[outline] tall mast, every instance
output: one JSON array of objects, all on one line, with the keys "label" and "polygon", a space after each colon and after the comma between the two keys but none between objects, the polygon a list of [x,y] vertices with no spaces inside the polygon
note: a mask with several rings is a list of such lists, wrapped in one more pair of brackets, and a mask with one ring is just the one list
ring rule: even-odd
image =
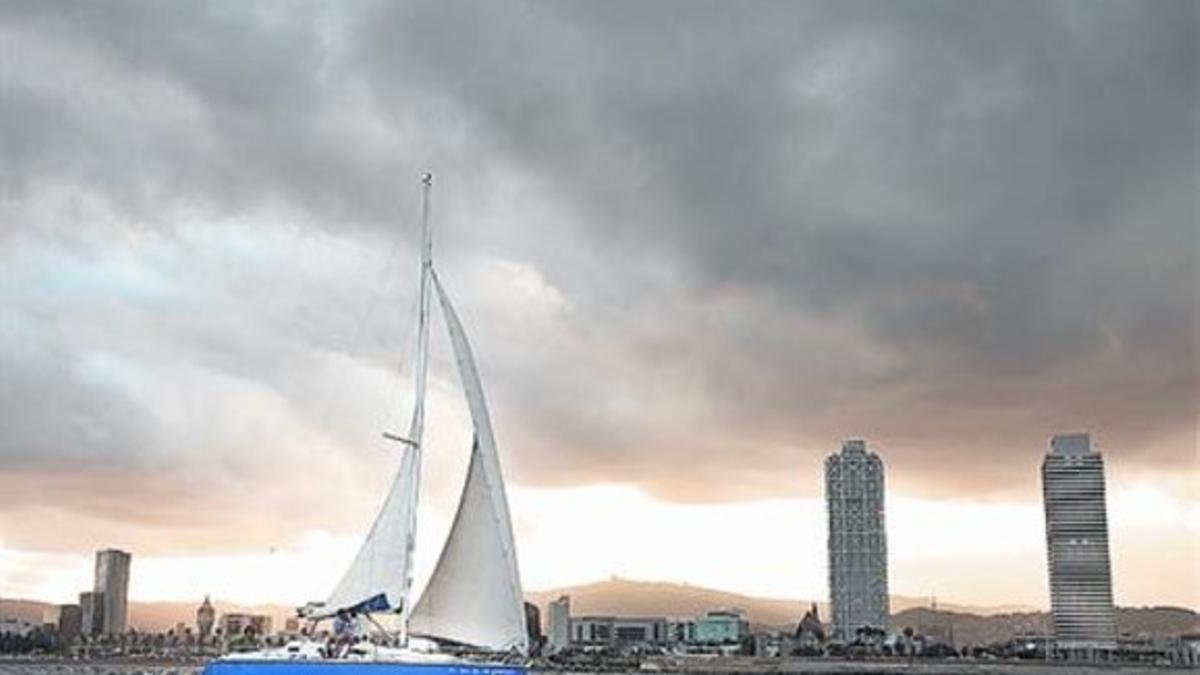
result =
[{"label": "tall mast", "polygon": [[421,461],[425,420],[425,404],[429,355],[429,324],[432,275],[432,237],[430,221],[432,174],[427,172],[421,177],[422,189],[419,298],[418,302],[419,312],[416,363],[414,378],[415,396],[408,436],[407,452],[414,454],[413,488],[409,496],[409,524],[405,555],[405,573],[401,597],[401,612],[404,618],[399,623],[401,644],[407,644],[407,617],[411,612],[410,600],[413,577],[413,554],[415,547],[420,485]]},{"label": "tall mast", "polygon": [[429,338],[430,289],[432,265],[432,237],[430,225],[431,190],[433,178],[432,173],[425,173],[422,178],[421,241],[420,256],[419,313],[415,378],[415,391],[414,406],[408,436],[411,446],[420,450],[425,420],[425,399],[428,364]]},{"label": "tall mast", "polygon": [[[423,441],[429,348],[430,313],[434,279],[431,253],[430,202],[432,175],[427,173],[422,176],[422,196],[420,252],[419,318],[416,362],[414,372],[415,398],[407,437],[385,432],[384,437],[402,444],[403,452],[393,483],[382,506],[353,561],[325,602],[317,603],[305,609],[306,616],[317,619],[326,618],[341,610],[347,609],[357,613],[390,611],[410,615],[409,597],[411,590]],[[408,639],[402,629],[401,640]]]}]

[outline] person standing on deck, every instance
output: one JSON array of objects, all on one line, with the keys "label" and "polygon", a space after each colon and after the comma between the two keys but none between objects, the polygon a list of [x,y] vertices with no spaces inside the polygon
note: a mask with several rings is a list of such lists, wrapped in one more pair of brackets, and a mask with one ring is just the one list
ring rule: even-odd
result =
[{"label": "person standing on deck", "polygon": [[354,642],[356,630],[356,621],[353,615],[343,609],[337,612],[333,625],[333,646],[330,654],[335,658],[342,658]]}]

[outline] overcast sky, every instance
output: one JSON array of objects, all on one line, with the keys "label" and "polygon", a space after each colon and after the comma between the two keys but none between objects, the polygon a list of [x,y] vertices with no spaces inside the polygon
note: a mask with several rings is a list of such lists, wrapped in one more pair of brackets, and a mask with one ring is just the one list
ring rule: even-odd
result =
[{"label": "overcast sky", "polygon": [[[241,555],[269,577],[271,549],[343,564],[380,501],[397,461],[378,433],[404,420],[415,292],[420,172],[433,170],[436,263],[475,344],[510,485],[526,586],[541,587],[613,572],[794,596],[824,593],[820,461],[846,438],[865,438],[886,459],[895,589],[916,594],[947,586],[959,601],[1045,603],[1038,463],[1054,432],[1089,430],[1108,463],[1119,601],[1199,604],[1200,523],[1200,333],[1197,4],[1162,2],[524,2],[0,3],[0,595],[64,595],[82,579],[93,547],[122,545],[148,564],[135,594],[157,598],[203,591],[171,583],[184,559],[226,565]],[[463,406],[441,334],[437,336],[429,518],[444,525],[466,455]],[[712,519],[707,545],[747,521],[771,522],[704,571],[687,544],[655,549],[656,536],[697,518]],[[986,545],[964,535],[992,515],[1012,527],[989,534],[1003,549],[977,579],[944,580]],[[264,599],[316,598],[339,569]],[[1010,588],[980,587],[1006,570],[1019,569]],[[736,555],[779,561],[752,574]],[[920,536],[948,526],[938,537],[971,542],[955,549]]]}]

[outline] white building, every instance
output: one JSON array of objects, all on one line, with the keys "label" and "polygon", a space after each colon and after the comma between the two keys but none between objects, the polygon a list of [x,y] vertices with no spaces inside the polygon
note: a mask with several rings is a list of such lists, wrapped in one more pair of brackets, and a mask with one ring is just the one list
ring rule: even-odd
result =
[{"label": "white building", "polygon": [[26,636],[36,628],[35,624],[20,618],[12,617],[0,617],[0,634],[6,633],[18,636]]},{"label": "white building", "polygon": [[1103,457],[1093,450],[1087,434],[1055,435],[1042,466],[1042,473],[1053,632],[1056,648],[1081,656],[1097,650],[1115,650],[1117,629],[1112,594]]},{"label": "white building", "polygon": [[570,596],[563,595],[549,603],[547,615],[547,643],[548,653],[554,653],[568,647],[570,643]]},{"label": "white building", "polygon": [[739,644],[749,633],[749,623],[744,619],[740,610],[732,609],[708,611],[704,616],[698,617],[693,621],[691,629],[692,633],[690,642],[701,644]]},{"label": "white building", "polygon": [[834,638],[848,642],[855,639],[857,631],[865,627],[887,631],[889,614],[887,555],[884,510],[884,466],[879,456],[868,450],[863,440],[846,440],[840,453],[831,454],[825,461],[825,484],[828,525],[829,580]]},{"label": "white building", "polygon": [[245,634],[247,629],[251,630],[256,637],[270,636],[272,632],[272,618],[267,615],[243,613],[227,613],[220,616],[218,626],[223,636],[228,640]]}]

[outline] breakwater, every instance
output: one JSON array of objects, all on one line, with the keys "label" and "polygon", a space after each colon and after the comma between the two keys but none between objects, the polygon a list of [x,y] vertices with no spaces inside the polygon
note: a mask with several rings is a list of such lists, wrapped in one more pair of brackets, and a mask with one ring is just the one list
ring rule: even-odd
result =
[{"label": "breakwater", "polygon": [[199,675],[204,666],[199,663],[180,664],[176,663],[161,663],[106,661],[70,662],[23,661],[0,661],[0,675]]}]

